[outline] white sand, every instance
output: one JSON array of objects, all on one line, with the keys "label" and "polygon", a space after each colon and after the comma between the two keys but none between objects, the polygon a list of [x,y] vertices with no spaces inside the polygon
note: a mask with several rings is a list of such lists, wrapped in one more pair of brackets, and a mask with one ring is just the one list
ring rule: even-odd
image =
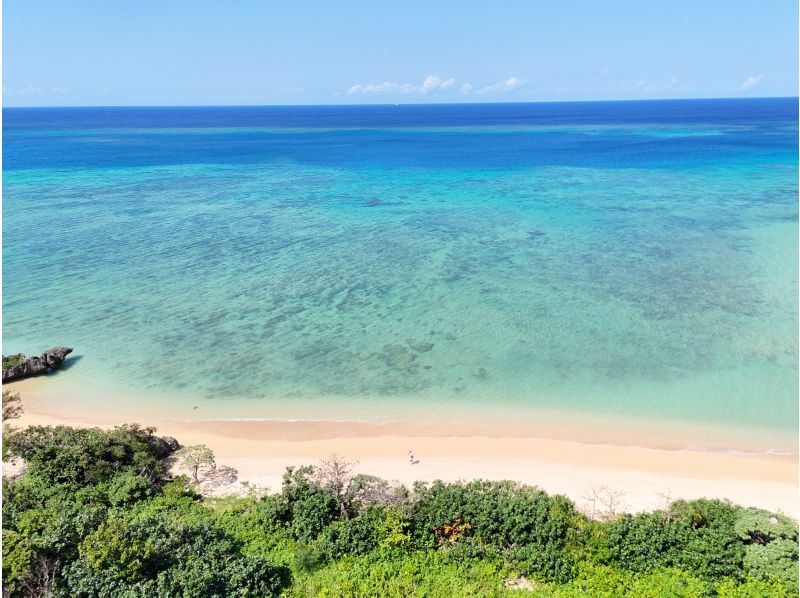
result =
[{"label": "white sand", "polygon": [[[404,434],[400,423],[384,429],[378,425],[359,429],[342,429],[340,422],[184,422],[147,420],[147,424],[158,428],[159,434],[175,436],[183,445],[203,443],[214,449],[218,465],[236,468],[239,480],[278,490],[286,465],[311,464],[332,453],[359,460],[358,471],[409,484],[416,480],[508,479],[535,485],[551,493],[561,493],[573,499],[581,509],[637,512],[662,507],[667,499],[722,498],[747,506],[756,506],[798,517],[798,463],[796,455],[737,455],[717,452],[685,451],[585,443],[554,439],[471,436],[421,435],[417,429]],[[69,419],[31,411],[28,405],[18,425],[97,425],[97,418],[81,418],[79,413]],[[407,454],[412,449],[419,463],[411,466]],[[123,422],[103,421],[103,426]]]}]

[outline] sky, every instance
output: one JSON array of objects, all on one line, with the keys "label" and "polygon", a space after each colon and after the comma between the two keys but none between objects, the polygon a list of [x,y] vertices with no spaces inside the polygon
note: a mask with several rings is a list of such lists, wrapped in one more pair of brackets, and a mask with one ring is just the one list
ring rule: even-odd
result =
[{"label": "sky", "polygon": [[3,7],[3,102],[4,106],[326,104],[610,100],[673,98],[797,96],[798,83],[797,0],[486,0],[320,1],[216,0],[6,0]]}]

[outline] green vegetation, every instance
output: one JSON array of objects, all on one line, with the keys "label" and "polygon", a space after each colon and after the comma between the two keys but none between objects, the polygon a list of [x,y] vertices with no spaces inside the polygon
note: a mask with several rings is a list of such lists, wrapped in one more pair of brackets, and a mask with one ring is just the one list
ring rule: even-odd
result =
[{"label": "green vegetation", "polygon": [[23,411],[19,394],[8,391],[2,391],[2,418],[4,422],[11,419],[16,419],[22,415]]},{"label": "green vegetation", "polygon": [[10,437],[17,429],[9,423],[10,420],[19,418],[24,413],[19,394],[4,390],[2,393],[2,409],[3,431],[3,440],[2,451],[3,461],[6,461],[9,457],[6,445],[6,439]]},{"label": "green vegetation", "polygon": [[20,364],[24,362],[26,358],[26,355],[19,353],[21,354],[7,355],[9,356],[2,355],[2,369],[6,369]]},{"label": "green vegetation", "polygon": [[213,452],[206,445],[194,445],[192,446],[182,447],[178,452],[178,457],[181,469],[191,473],[193,482],[199,483],[199,475],[206,475],[217,469]]},{"label": "green vegetation", "polygon": [[[195,493],[187,477],[168,480],[163,462],[164,446],[152,429],[131,425],[110,430],[34,427],[12,433],[4,440],[9,456],[26,460],[26,473],[12,481],[4,481],[3,526],[3,596],[338,596],[542,596],[725,597],[798,596],[798,527],[784,516],[714,500],[674,501],[667,510],[595,521],[579,513],[568,499],[512,482],[418,483],[410,490],[371,476],[354,475],[354,463],[333,456],[314,467],[287,468],[279,494],[207,500]],[[213,464],[213,455],[204,447],[191,447],[177,456],[192,475]]]}]

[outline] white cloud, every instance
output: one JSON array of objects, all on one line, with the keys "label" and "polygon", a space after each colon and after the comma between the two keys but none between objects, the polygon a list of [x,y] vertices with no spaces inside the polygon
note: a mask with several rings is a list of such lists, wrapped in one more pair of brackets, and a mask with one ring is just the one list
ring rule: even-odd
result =
[{"label": "white cloud", "polygon": [[680,81],[677,77],[673,77],[667,82],[648,82],[644,80],[638,80],[634,82],[620,82],[619,89],[628,92],[646,94],[658,94],[672,91],[686,87],[681,85]]},{"label": "white cloud", "polygon": [[23,95],[32,94],[37,94],[42,92],[42,88],[38,86],[33,85],[29,85],[25,87],[18,90],[18,93]]},{"label": "white cloud", "polygon": [[421,86],[421,92],[426,93],[429,91],[434,91],[440,89],[446,89],[453,86],[455,82],[455,78],[451,78],[444,80],[437,76],[428,75]]},{"label": "white cloud", "polygon": [[462,85],[460,90],[462,94],[475,94],[498,93],[506,93],[514,90],[527,82],[527,80],[525,79],[512,76],[505,80],[478,88],[470,83],[466,83]]},{"label": "white cloud", "polygon": [[389,81],[385,81],[381,83],[357,84],[351,86],[347,93],[348,95],[371,94],[388,94],[397,93],[406,95],[413,94],[425,94],[447,89],[451,87],[456,83],[454,78],[443,79],[434,75],[428,75],[421,84],[399,83]]},{"label": "white cloud", "polygon": [[50,90],[55,93],[68,93],[71,91],[70,88],[63,87],[59,86],[51,86]]},{"label": "white cloud", "polygon": [[361,84],[353,85],[348,91],[348,95],[365,94],[410,93],[418,91],[422,87],[406,83],[403,84],[387,81],[381,83]]},{"label": "white cloud", "polygon": [[[428,75],[421,84],[403,83],[384,81],[380,83],[356,84],[352,85],[347,92],[347,95],[386,94],[423,95],[447,90],[455,86],[456,80],[452,77],[445,79],[435,75]],[[476,94],[506,93],[512,91],[525,84],[528,80],[513,76],[507,79],[491,84],[479,87],[467,82],[461,85],[459,91],[463,95]]]},{"label": "white cloud", "polygon": [[752,88],[761,82],[763,78],[763,75],[752,76],[751,74],[740,86],[740,90],[744,91],[748,90]]},{"label": "white cloud", "polygon": [[513,90],[524,84],[527,81],[513,76],[506,80],[484,87],[480,93],[498,92],[505,93]]}]

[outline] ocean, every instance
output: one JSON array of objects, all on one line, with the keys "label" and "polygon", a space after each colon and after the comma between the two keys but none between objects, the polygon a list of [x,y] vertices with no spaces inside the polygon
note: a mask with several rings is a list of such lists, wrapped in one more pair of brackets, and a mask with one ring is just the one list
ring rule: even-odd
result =
[{"label": "ocean", "polygon": [[72,366],[46,378],[54,410],[103,408],[136,415],[153,411],[184,419],[327,419],[368,421],[504,421],[535,425],[615,426],[618,434],[646,425],[655,433],[694,429],[692,445],[775,451],[796,451],[798,411],[798,101],[779,99],[436,105],[3,109],[3,352],[37,354],[55,344],[75,347]]}]

